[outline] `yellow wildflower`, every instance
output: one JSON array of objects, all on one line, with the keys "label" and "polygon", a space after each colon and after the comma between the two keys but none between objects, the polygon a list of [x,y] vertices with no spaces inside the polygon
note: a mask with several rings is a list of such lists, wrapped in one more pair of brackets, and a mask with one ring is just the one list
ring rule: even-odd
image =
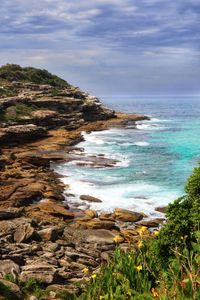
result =
[{"label": "yellow wildflower", "polygon": [[160,235],[159,234],[159,231],[158,230],[154,230],[153,234],[156,236]]},{"label": "yellow wildflower", "polygon": [[89,272],[89,268],[86,267],[81,271],[85,274],[87,274]]},{"label": "yellow wildflower", "polygon": [[147,230],[147,227],[145,226],[141,226],[138,230],[139,235],[143,235]]},{"label": "yellow wildflower", "polygon": [[124,240],[122,236],[118,235],[116,235],[113,239],[113,241],[117,244],[123,242],[123,240]]},{"label": "yellow wildflower", "polygon": [[143,243],[142,241],[139,241],[137,244],[138,249],[142,248],[144,244]]},{"label": "yellow wildflower", "polygon": [[135,266],[135,269],[139,272],[143,269],[142,265],[137,265],[139,266]]},{"label": "yellow wildflower", "polygon": [[97,276],[97,274],[95,273],[93,274],[92,274],[91,278],[95,280]]},{"label": "yellow wildflower", "polygon": [[104,298],[104,296],[100,296],[99,300],[103,300]]}]

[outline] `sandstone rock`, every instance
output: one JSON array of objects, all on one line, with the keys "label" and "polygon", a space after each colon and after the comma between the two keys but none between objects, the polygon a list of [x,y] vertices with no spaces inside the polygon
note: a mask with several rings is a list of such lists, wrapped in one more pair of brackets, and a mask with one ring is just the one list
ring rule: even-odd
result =
[{"label": "sandstone rock", "polygon": [[89,195],[82,195],[81,194],[80,199],[84,201],[95,202],[99,202],[99,203],[103,201],[99,199],[91,196]]},{"label": "sandstone rock", "polygon": [[136,212],[132,212],[134,211],[127,210],[120,208],[116,208],[114,211],[114,215],[116,219],[124,222],[136,222],[141,220],[142,218],[143,220],[143,214]]},{"label": "sandstone rock", "polygon": [[99,219],[102,220],[107,220],[114,221],[114,218],[112,213],[102,213],[99,215]]},{"label": "sandstone rock", "polygon": [[47,136],[47,132],[44,128],[31,124],[26,125],[24,124],[25,125],[20,125],[10,126],[5,128],[1,128],[0,131],[0,144],[7,144],[16,143],[21,144],[27,142],[28,140],[32,140]]},{"label": "sandstone rock", "polygon": [[48,227],[50,228],[46,228],[41,230],[37,232],[40,237],[42,240],[43,241],[52,241],[52,242],[56,241],[59,235],[62,231],[62,230],[57,227]]},{"label": "sandstone rock", "polygon": [[155,208],[155,210],[162,213],[166,213],[168,207],[167,206],[165,207],[159,207]]},{"label": "sandstone rock", "polygon": [[88,209],[83,212],[88,216],[92,218],[97,218],[98,216],[97,212],[94,210]]},{"label": "sandstone rock", "polygon": [[53,266],[45,262],[38,262],[36,261],[31,264],[25,265],[27,266],[22,267],[22,271],[19,277],[19,279],[23,282],[25,282],[29,280],[29,279],[33,279],[40,280],[48,284],[50,284],[56,281],[57,273],[56,268]]},{"label": "sandstone rock", "polygon": [[115,234],[110,231],[111,230],[102,229],[98,229],[96,230],[92,230],[88,231],[87,235],[86,236],[86,242],[90,243],[105,244],[110,244],[114,243],[114,240]]},{"label": "sandstone rock", "polygon": [[65,220],[71,220],[74,218],[74,214],[73,212],[68,210],[62,205],[57,203],[50,200],[46,200],[48,201],[40,202],[36,207],[37,209],[44,213],[46,213],[56,217],[62,218]]},{"label": "sandstone rock", "polygon": [[29,224],[25,224],[20,226],[16,229],[16,230],[14,234],[14,241],[18,243],[26,242],[26,241],[30,240],[33,236],[35,232],[34,228]]},{"label": "sandstone rock", "polygon": [[1,260],[0,267],[0,276],[2,279],[5,275],[12,274],[14,272],[15,274],[19,274],[20,270],[20,267],[15,263],[11,260]]},{"label": "sandstone rock", "polygon": [[139,223],[141,226],[145,226],[149,228],[153,227],[157,227],[165,221],[165,219],[163,218],[156,218],[156,219],[144,221],[142,221]]},{"label": "sandstone rock", "polygon": [[76,222],[82,226],[82,227],[90,229],[112,229],[116,228],[115,223],[116,222],[110,221],[105,221],[97,219],[93,219],[88,221],[82,221],[81,219]]}]

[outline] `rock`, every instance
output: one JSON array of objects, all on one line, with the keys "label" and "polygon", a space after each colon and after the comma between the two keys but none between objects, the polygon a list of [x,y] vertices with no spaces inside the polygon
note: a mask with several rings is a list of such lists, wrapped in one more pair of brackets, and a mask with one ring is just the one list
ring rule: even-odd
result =
[{"label": "rock", "polygon": [[48,227],[50,228],[46,228],[39,231],[37,233],[40,237],[42,240],[43,241],[52,241],[52,242],[56,241],[60,233],[61,235],[62,231],[62,230],[57,227]]},{"label": "rock", "polygon": [[163,218],[157,218],[152,220],[142,221],[140,222],[139,225],[148,227],[149,228],[157,227],[165,221],[165,219]]},{"label": "rock", "polygon": [[92,218],[97,218],[98,216],[97,212],[94,210],[88,209],[83,212],[88,216]]},{"label": "rock", "polygon": [[[12,282],[6,280],[0,279],[0,283],[2,283],[5,287],[6,285],[13,294],[13,297],[16,297],[17,295],[18,299],[23,299],[23,296],[21,291],[18,285]],[[1,294],[1,290],[0,292]],[[12,299],[14,300],[14,298]]]},{"label": "rock", "polygon": [[20,272],[20,267],[15,263],[11,260],[10,259],[8,260],[1,260],[0,267],[0,276],[2,279],[5,275],[12,274],[14,272],[15,274],[19,274]]},{"label": "rock", "polygon": [[89,195],[82,195],[81,194],[80,199],[84,201],[95,202],[99,203],[103,201],[99,199],[91,196]]},{"label": "rock", "polygon": [[27,266],[22,267],[22,271],[19,277],[20,281],[25,282],[29,280],[29,279],[33,279],[40,280],[48,284],[51,284],[55,282],[57,278],[57,272],[55,267],[51,265],[46,262],[35,261],[30,264],[26,265]]},{"label": "rock", "polygon": [[29,124],[25,125],[26,124],[22,125],[19,125],[11,126],[4,128],[0,128],[0,144],[9,144],[13,143],[22,144],[28,141],[28,140],[32,140],[47,136],[47,131],[42,127],[37,126],[33,124]]},{"label": "rock", "polygon": [[101,220],[105,220],[114,221],[114,218],[112,213],[102,213],[99,215],[99,219]]},{"label": "rock", "polygon": [[166,213],[168,207],[167,206],[165,207],[159,207],[155,208],[155,210],[162,213]]},{"label": "rock", "polygon": [[97,219],[93,219],[86,221],[84,221],[80,219],[76,222],[81,225],[83,227],[90,229],[112,229],[116,228],[115,222],[111,221],[105,221]]},{"label": "rock", "polygon": [[1,210],[0,211],[0,220],[6,220],[15,218],[20,217],[23,211],[23,208],[7,208],[9,209]]},{"label": "rock", "polygon": [[46,290],[49,291],[57,292],[55,293],[57,294],[61,292],[65,292],[71,294],[75,294],[79,292],[79,288],[73,285],[61,285],[56,284],[52,285],[49,285]]},{"label": "rock", "polygon": [[32,295],[29,297],[29,300],[39,300],[36,296]]},{"label": "rock", "polygon": [[113,238],[114,239],[116,235],[109,230],[103,229],[98,229],[96,230],[92,230],[88,231],[88,232],[86,236],[86,242],[90,243],[105,244],[113,244],[114,242]]},{"label": "rock", "polygon": [[49,214],[53,216],[58,218],[62,218],[64,220],[72,220],[74,217],[74,213],[65,208],[63,205],[57,203],[50,200],[46,200],[46,201],[38,203],[37,207],[36,205],[35,207],[40,211],[43,213]]},{"label": "rock", "polygon": [[124,222],[135,222],[139,221],[144,218],[142,217],[145,216],[141,213],[135,212],[128,210],[127,210],[120,208],[116,208],[114,211],[114,215],[116,219]]},{"label": "rock", "polygon": [[29,224],[28,223],[23,225],[22,225],[17,228],[14,234],[14,241],[18,243],[20,243],[28,241],[32,238],[35,232],[34,228]]}]

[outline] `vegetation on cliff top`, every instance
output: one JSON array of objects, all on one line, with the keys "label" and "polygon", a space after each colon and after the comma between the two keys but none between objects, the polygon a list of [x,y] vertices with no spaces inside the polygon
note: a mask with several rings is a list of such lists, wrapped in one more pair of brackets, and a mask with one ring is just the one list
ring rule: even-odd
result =
[{"label": "vegetation on cliff top", "polygon": [[52,85],[52,86],[61,88],[69,86],[69,84],[64,80],[55,75],[53,75],[46,70],[39,69],[31,67],[24,67],[24,68],[19,65],[15,64],[7,64],[0,67],[0,83],[5,82],[11,82],[16,81],[25,82],[29,82],[37,84],[47,84]]}]

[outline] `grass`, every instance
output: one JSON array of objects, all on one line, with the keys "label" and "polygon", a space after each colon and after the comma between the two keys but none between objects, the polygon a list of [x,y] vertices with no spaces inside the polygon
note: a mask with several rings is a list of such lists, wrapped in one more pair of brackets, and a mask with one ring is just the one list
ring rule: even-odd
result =
[{"label": "grass", "polygon": [[25,116],[29,117],[33,111],[40,110],[38,109],[42,110],[44,108],[39,108],[36,106],[28,104],[19,103],[9,107],[1,114],[0,119],[2,121],[6,122],[10,121],[14,122],[18,122],[24,119]]},{"label": "grass", "polygon": [[107,266],[102,268],[101,272],[92,278],[89,285],[83,293],[79,296],[74,296],[74,299],[87,300],[121,300],[125,299],[136,300],[142,299],[149,300],[147,299],[169,300],[173,299],[178,300],[195,300],[200,299],[200,292],[199,288],[200,284],[200,271],[199,267],[200,261],[200,250],[199,239],[200,231],[195,232],[197,239],[192,245],[192,248],[189,250],[184,239],[180,240],[182,241],[181,250],[178,248],[173,249],[174,253],[174,257],[171,259],[167,269],[166,269],[161,265],[156,265],[156,258],[151,248],[152,241],[144,242],[142,247],[135,252],[129,253],[124,253],[117,247],[113,261]]}]

